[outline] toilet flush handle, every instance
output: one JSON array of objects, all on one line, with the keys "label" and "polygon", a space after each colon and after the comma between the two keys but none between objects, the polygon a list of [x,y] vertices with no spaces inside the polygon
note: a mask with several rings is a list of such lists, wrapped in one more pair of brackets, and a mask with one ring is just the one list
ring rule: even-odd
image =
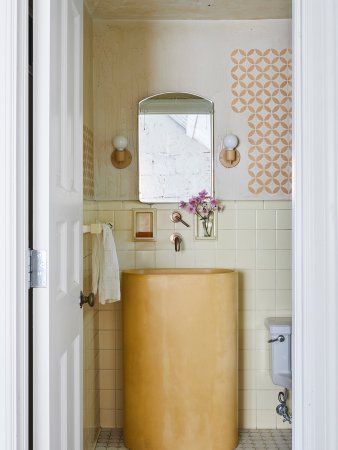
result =
[{"label": "toilet flush handle", "polygon": [[283,342],[285,341],[285,337],[283,335],[279,335],[277,338],[268,340],[268,343],[279,342]]}]

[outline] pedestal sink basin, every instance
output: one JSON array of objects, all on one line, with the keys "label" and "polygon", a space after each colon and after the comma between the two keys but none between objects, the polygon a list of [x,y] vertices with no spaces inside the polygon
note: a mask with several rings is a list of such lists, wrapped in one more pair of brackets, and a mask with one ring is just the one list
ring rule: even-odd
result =
[{"label": "pedestal sink basin", "polygon": [[123,271],[122,278],[124,376],[124,434],[126,447],[131,450],[231,450],[237,447],[237,379],[237,321],[238,301],[237,272],[225,269],[145,269]]}]

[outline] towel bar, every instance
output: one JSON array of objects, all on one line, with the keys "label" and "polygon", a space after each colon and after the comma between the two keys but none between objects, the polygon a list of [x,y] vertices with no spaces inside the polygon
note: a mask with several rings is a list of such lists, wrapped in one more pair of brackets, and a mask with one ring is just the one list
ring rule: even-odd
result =
[{"label": "towel bar", "polygon": [[[95,224],[83,225],[83,234],[87,233],[96,234],[100,234],[102,231],[102,224],[100,223],[93,223]],[[114,229],[114,225],[111,223],[107,223],[107,225],[109,225],[112,230]]]}]

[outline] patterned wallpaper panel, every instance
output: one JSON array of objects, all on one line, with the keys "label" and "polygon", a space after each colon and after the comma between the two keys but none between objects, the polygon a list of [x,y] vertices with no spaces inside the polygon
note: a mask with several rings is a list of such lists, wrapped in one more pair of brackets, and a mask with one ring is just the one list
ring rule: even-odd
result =
[{"label": "patterned wallpaper panel", "polygon": [[266,50],[254,49],[246,50],[236,49],[230,54],[233,65],[231,73],[232,77],[232,92],[233,98],[231,106],[233,111],[240,114],[246,112],[248,124],[248,164],[247,168],[248,176],[248,191],[253,194],[284,195],[288,197],[291,193],[291,182],[292,160],[291,154],[292,96],[291,49],[286,48],[281,50],[271,48]]},{"label": "patterned wallpaper panel", "polygon": [[93,144],[93,133],[88,127],[84,125],[83,130],[83,195],[85,199],[93,199],[94,195],[94,167]]}]

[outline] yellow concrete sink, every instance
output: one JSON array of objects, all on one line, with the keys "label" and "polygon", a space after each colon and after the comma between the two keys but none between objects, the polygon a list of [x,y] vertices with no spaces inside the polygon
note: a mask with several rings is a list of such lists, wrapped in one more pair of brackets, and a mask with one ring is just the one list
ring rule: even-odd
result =
[{"label": "yellow concrete sink", "polygon": [[123,337],[124,363],[124,426],[125,446],[131,450],[231,450],[237,447],[237,353],[238,291],[237,272],[226,269],[140,269],[123,271],[122,276]]}]

